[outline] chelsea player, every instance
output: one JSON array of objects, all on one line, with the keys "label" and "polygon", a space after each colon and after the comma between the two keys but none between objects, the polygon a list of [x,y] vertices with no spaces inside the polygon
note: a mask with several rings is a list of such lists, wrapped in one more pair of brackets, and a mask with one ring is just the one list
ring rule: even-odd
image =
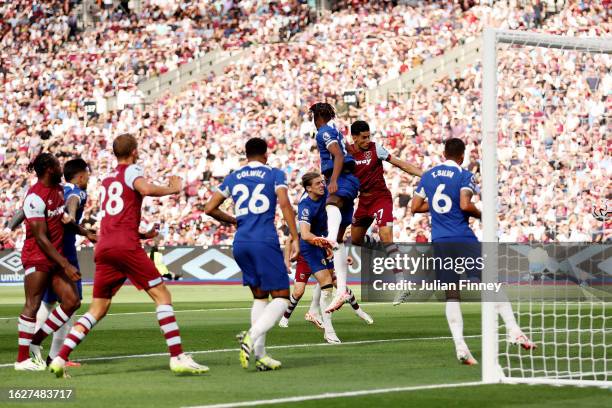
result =
[{"label": "chelsea player", "polygon": [[[457,138],[450,138],[445,143],[444,152],[445,162],[424,173],[417,188],[411,207],[413,213],[431,212],[432,239],[435,257],[445,259],[471,258],[475,260],[481,256],[481,246],[468,223],[470,217],[481,219],[481,212],[471,200],[476,188],[473,173],[460,167],[464,160],[465,148],[464,142]],[[457,358],[462,364],[473,365],[478,363],[471,354],[463,336],[463,320],[460,305],[460,290],[446,290],[446,315],[455,345]],[[525,349],[535,348],[535,344],[521,331],[515,319],[510,303],[506,300],[496,302],[495,308],[503,319],[511,342],[519,344]],[[445,283],[453,283],[458,287],[460,273],[453,270],[441,268],[436,271],[438,280]],[[465,275],[480,279],[478,268],[465,268]]]},{"label": "chelsea player", "polygon": [[[248,368],[251,355],[254,351],[256,369],[260,371],[275,370],[281,368],[281,363],[268,355],[265,350],[265,340],[266,334],[282,316],[289,304],[289,278],[274,221],[277,201],[280,207],[292,237],[292,249],[291,256],[294,260],[299,252],[296,216],[289,199],[285,172],[267,165],[267,144],[262,138],[250,138],[245,147],[248,164],[228,175],[206,205],[205,212],[219,221],[238,225],[233,244],[233,255],[243,274],[243,285],[250,287],[254,300],[251,311],[251,328],[240,336],[240,363],[243,368]],[[230,196],[234,202],[234,217],[218,208]],[[272,301],[267,301],[271,295]]]},{"label": "chelsea player", "polygon": [[355,167],[355,160],[347,151],[343,136],[333,122],[336,113],[329,103],[316,103],[310,107],[309,111],[317,131],[316,136],[316,141],[320,156],[321,166],[321,172],[326,178],[329,194],[326,201],[326,209],[328,221],[328,239],[338,244],[334,254],[334,263],[337,280],[337,293],[331,304],[324,312],[332,312],[339,309],[351,296],[347,289],[347,275],[348,271],[347,256],[343,241],[344,234],[347,226],[351,224],[353,216],[354,202],[359,192],[359,179],[353,174]]}]

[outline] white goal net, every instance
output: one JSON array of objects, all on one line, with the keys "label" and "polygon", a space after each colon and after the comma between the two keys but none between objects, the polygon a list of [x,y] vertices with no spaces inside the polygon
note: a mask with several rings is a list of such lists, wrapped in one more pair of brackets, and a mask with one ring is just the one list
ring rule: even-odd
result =
[{"label": "white goal net", "polygon": [[507,293],[513,303],[519,326],[539,346],[532,350],[524,350],[510,343],[491,302],[483,301],[483,382],[520,382],[612,386],[612,306],[610,294],[612,278],[608,225],[610,221],[600,218],[611,192],[612,169],[608,145],[612,127],[609,108],[612,91],[612,38],[578,38],[511,31],[485,30],[483,51],[483,160],[482,164],[483,242],[500,244],[486,245],[484,281],[508,281]]}]

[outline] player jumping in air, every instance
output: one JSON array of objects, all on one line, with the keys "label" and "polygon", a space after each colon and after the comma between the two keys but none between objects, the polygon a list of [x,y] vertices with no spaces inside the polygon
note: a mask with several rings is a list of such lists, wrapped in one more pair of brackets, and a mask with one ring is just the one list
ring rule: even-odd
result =
[{"label": "player jumping in air", "polygon": [[[41,358],[29,358],[31,344],[39,345],[50,334],[56,331],[66,323],[80,306],[80,301],[76,284],[80,277],[78,269],[63,256],[64,226],[62,219],[64,212],[64,193],[60,184],[62,173],[59,161],[50,153],[40,153],[28,167],[30,171],[34,170],[39,181],[28,190],[23,206],[26,222],[26,237],[22,252],[22,262],[25,271],[24,284],[26,302],[18,320],[19,341],[18,354],[14,367],[17,371],[42,371],[46,369],[46,364]],[[36,313],[40,307],[43,295],[49,286],[62,300],[39,330],[35,332]]]},{"label": "player jumping in air", "polygon": [[[348,145],[348,150],[355,159],[355,174],[360,182],[358,207],[354,215],[351,230],[351,242],[356,245],[362,245],[367,231],[373,221],[378,225],[380,238],[383,244],[388,257],[394,257],[399,251],[398,246],[393,243],[393,199],[391,193],[387,187],[384,177],[383,160],[388,162],[409,174],[420,177],[423,173],[419,168],[392,155],[379,143],[371,141],[369,123],[360,120],[354,122],[351,126],[351,135],[355,144]],[[408,295],[408,291],[399,291],[393,303],[398,305],[405,301]],[[403,271],[398,269],[395,273],[396,280],[400,283],[404,278]]]},{"label": "player jumping in air", "polygon": [[[481,257],[481,246],[468,223],[469,217],[481,218],[481,211],[470,201],[476,189],[473,174],[460,167],[464,160],[465,144],[461,139],[451,138],[445,142],[444,155],[446,161],[424,173],[415,193],[411,206],[412,213],[431,212],[432,240],[436,258],[471,258],[476,259]],[[458,290],[447,290],[446,295],[446,315],[455,345],[457,357],[461,363],[468,365],[477,364],[465,342],[463,335],[463,320],[460,305],[460,294]],[[511,305],[508,301],[498,301],[495,306],[504,321],[509,336],[512,342],[526,349],[534,348],[535,344],[521,331],[515,319]],[[437,277],[441,282],[458,284],[460,275],[453,270],[441,268],[436,271]],[[464,271],[467,276],[479,278],[477,268]]]},{"label": "player jumping in air", "polygon": [[[275,370],[281,368],[281,362],[270,357],[265,350],[265,340],[266,334],[282,316],[289,303],[289,280],[274,222],[277,200],[292,237],[292,258],[297,257],[299,250],[295,214],[289,199],[285,173],[278,169],[267,166],[267,143],[259,137],[248,140],[245,147],[248,164],[228,175],[206,205],[205,213],[222,222],[238,224],[233,244],[233,255],[243,274],[243,284],[250,287],[254,299],[251,311],[251,328],[240,336],[240,363],[243,368],[248,368],[251,354],[255,354],[255,366],[258,371]],[[235,218],[218,208],[229,197],[233,198]]]},{"label": "player jumping in air", "polygon": [[334,263],[337,280],[337,293],[332,303],[324,312],[332,312],[341,308],[345,302],[351,298],[352,294],[347,288],[347,275],[348,271],[347,256],[343,241],[344,234],[347,226],[351,224],[355,200],[359,189],[359,179],[353,174],[355,167],[355,159],[347,152],[343,136],[336,127],[333,121],[335,114],[333,107],[327,103],[316,103],[310,107],[309,111],[317,131],[316,138],[317,147],[319,151],[321,164],[321,172],[325,176],[329,194],[326,201],[326,209],[328,221],[328,239],[333,242],[337,242],[338,246],[334,252]]},{"label": "player jumping in air", "polygon": [[[293,292],[290,299],[290,305],[279,323],[280,327],[287,327],[289,318],[303,295],[306,284],[311,274],[315,276],[321,289],[318,304],[321,311],[325,311],[332,300],[333,282],[333,264],[330,260],[332,243],[322,237],[327,236],[327,215],[325,209],[327,194],[323,178],[318,172],[305,173],[302,179],[302,184],[306,191],[298,204],[298,215],[300,230],[300,255],[297,262],[296,278]],[[331,313],[323,312],[321,325],[324,331],[324,339],[330,344],[340,343],[331,322]],[[357,304],[356,314],[367,322],[374,322]],[[305,319],[320,327],[316,314],[307,313]]]},{"label": "player jumping in air", "polygon": [[51,372],[60,378],[64,373],[65,365],[71,352],[78,346],[92,329],[108,312],[113,297],[121,287],[127,278],[139,289],[144,289],[157,305],[156,310],[158,322],[166,340],[170,355],[170,368],[173,372],[198,374],[208,372],[208,367],[198,364],[188,355],[183,353],[180,334],[173,310],[171,296],[156,268],[141,246],[140,239],[150,239],[156,235],[155,230],[141,235],[138,230],[141,219],[141,207],[144,196],[161,197],[179,193],[181,189],[181,179],[175,176],[170,177],[168,186],[160,186],[150,183],[145,180],[142,168],[135,164],[138,159],[138,148],[136,139],[132,135],[124,134],[116,138],[113,143],[113,151],[119,163],[114,172],[102,179],[102,189],[100,202],[102,218],[99,241],[95,249],[95,258],[96,267],[93,290],[93,299],[89,310],[76,323],[68,335],[57,357],[54,358],[49,367]]},{"label": "player jumping in air", "polygon": [[[63,171],[66,182],[63,187],[66,206],[66,213],[71,223],[77,223],[81,220],[87,199],[87,186],[89,178],[89,165],[82,159],[78,158],[70,160],[65,163]],[[63,254],[73,266],[80,270],[78,260],[76,246],[76,236],[77,232],[72,224],[64,227]],[[43,296],[41,305],[36,316],[36,330],[43,328],[56,302],[61,300],[51,288],[47,288]],[[49,364],[58,353],[72,325],[71,319],[54,332],[52,342],[45,365]],[[9,223],[10,230],[15,230],[25,219],[24,211],[20,210]],[[33,344],[29,347],[37,362],[42,362],[40,346]],[[79,297],[82,301],[82,287],[81,278],[76,283]],[[90,241],[95,242],[97,238],[94,233],[88,232],[86,236]],[[81,364],[68,361],[67,365],[78,366]]]}]

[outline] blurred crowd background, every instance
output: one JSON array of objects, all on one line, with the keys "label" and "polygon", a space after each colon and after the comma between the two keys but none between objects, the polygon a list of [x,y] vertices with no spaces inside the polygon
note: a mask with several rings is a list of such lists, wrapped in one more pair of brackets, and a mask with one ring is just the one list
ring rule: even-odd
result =
[{"label": "blurred crowd background", "polygon": [[[303,172],[318,168],[319,160],[307,111],[312,102],[325,101],[341,107],[343,93],[350,89],[370,90],[480,36],[486,26],[577,36],[610,36],[612,21],[611,1],[340,1],[332,11],[314,11],[306,1],[199,1],[141,0],[139,12],[129,7],[132,2],[97,0],[91,25],[84,27],[76,14],[81,1],[0,1],[0,165],[0,228],[20,209],[24,195],[34,178],[25,167],[41,150],[54,152],[62,161],[81,155],[93,168],[84,225],[97,228],[99,181],[115,164],[110,145],[116,136],[130,131],[140,140],[140,161],[150,179],[163,183],[167,175],[180,175],[186,183],[180,196],[145,200],[142,229],[159,224],[163,245],[207,245],[232,243],[233,228],[217,223],[203,213],[204,203],[224,177],[243,163],[243,146],[248,137],[261,136],[269,143],[269,164],[285,170],[295,203],[303,192],[298,183]],[[505,242],[600,242],[610,240],[611,221],[598,221],[592,214],[593,209],[605,207],[612,194],[612,124],[609,119],[612,102],[612,58],[606,55],[533,47],[504,46],[499,49],[498,123],[499,133],[499,238]],[[426,169],[441,162],[444,139],[452,136],[464,139],[468,147],[464,166],[475,172],[480,180],[482,72],[480,60],[410,94],[391,94],[382,102],[363,103],[348,116],[340,114],[337,123],[347,136],[351,120],[360,119],[370,122],[374,138],[399,157]],[[122,109],[88,117],[82,105],[87,101],[104,99],[122,92],[138,97],[138,84],[199,58],[210,51],[249,50],[217,76],[212,74],[177,94],[167,94],[150,104],[126,104]],[[419,180],[388,167],[386,177],[394,198],[394,234],[397,241],[428,241],[430,232],[427,216],[409,214],[408,205]],[[4,247],[21,246],[24,232],[19,229]]]}]

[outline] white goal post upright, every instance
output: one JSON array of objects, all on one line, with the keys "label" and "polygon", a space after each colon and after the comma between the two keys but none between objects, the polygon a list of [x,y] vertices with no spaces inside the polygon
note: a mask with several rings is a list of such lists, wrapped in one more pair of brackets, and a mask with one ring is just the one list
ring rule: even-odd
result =
[{"label": "white goal post upright", "polygon": [[[482,52],[483,76],[482,91],[482,164],[481,168],[482,186],[482,219],[484,263],[482,282],[493,282],[497,280],[498,262],[496,245],[498,241],[498,186],[497,182],[498,168],[497,150],[498,140],[497,117],[497,45],[503,43],[515,45],[554,48],[564,50],[612,54],[612,37],[604,38],[581,38],[488,28],[484,32]],[[541,377],[517,378],[506,378],[499,362],[499,329],[497,313],[493,302],[487,302],[485,293],[482,302],[482,381],[486,383],[512,382],[585,385],[612,386],[609,377],[602,381],[579,380]]]}]

